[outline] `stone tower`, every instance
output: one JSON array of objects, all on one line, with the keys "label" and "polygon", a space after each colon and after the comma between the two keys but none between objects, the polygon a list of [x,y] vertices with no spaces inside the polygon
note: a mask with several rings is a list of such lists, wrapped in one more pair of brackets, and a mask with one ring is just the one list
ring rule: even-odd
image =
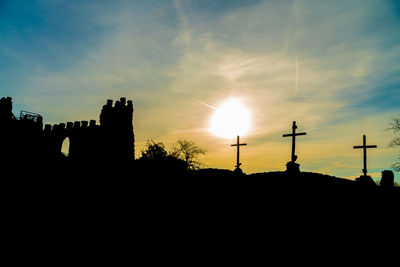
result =
[{"label": "stone tower", "polygon": [[113,100],[107,100],[107,104],[103,106],[100,116],[100,128],[102,132],[102,138],[103,142],[101,146],[105,153],[114,159],[134,159],[135,152],[134,149],[133,116],[133,104],[131,100],[127,101],[125,97],[121,97],[119,101],[116,101],[113,107]]}]

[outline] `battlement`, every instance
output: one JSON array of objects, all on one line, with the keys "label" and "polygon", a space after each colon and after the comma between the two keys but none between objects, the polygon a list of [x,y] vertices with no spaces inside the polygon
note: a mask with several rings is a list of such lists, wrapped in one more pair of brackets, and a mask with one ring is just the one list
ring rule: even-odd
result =
[{"label": "battlement", "polygon": [[132,124],[133,114],[133,103],[131,100],[127,101],[125,97],[121,97],[120,100],[116,101],[113,107],[113,100],[107,100],[106,105],[104,105],[101,111],[100,118],[100,125],[103,127],[128,127]]},{"label": "battlement", "polygon": [[80,129],[95,129],[100,127],[100,126],[96,124],[96,120],[90,120],[90,122],[86,121],[79,121],[63,123],[55,124],[53,125],[49,124],[45,124],[44,128],[44,132],[47,133],[55,133],[59,134],[62,133],[67,134],[71,132],[72,131]]}]

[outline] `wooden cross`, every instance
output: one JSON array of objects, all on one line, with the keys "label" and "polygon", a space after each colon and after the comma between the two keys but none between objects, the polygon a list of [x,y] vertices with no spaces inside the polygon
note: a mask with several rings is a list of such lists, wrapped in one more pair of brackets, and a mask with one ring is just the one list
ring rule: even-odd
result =
[{"label": "wooden cross", "polygon": [[353,146],[353,149],[358,149],[363,148],[363,161],[364,167],[362,171],[363,171],[365,177],[367,174],[367,148],[377,148],[377,145],[366,145],[366,135],[363,135],[363,145],[361,146]]},{"label": "wooden cross", "polygon": [[298,136],[302,135],[306,135],[306,132],[300,133],[296,133],[297,125],[296,126],[296,121],[293,121],[292,132],[291,134],[284,134],[283,137],[292,137],[292,145],[291,162],[295,163],[294,162],[296,161],[297,157],[295,154],[295,137]]},{"label": "wooden cross", "polygon": [[239,161],[239,147],[242,146],[246,146],[247,144],[248,143],[244,143],[240,144],[239,139],[239,134],[237,137],[237,143],[235,144],[230,145],[232,146],[236,146],[237,148],[237,163],[235,167],[238,168],[240,167],[241,163]]}]

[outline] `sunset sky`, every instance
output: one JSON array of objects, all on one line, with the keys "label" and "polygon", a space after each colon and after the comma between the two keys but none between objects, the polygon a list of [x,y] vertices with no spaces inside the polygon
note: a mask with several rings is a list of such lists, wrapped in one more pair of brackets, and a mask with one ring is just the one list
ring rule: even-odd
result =
[{"label": "sunset sky", "polygon": [[[400,150],[387,147],[395,133],[387,130],[391,119],[400,115],[400,2],[396,0],[325,0],[175,0],[109,1],[56,0],[38,1],[0,0],[0,97],[12,96],[16,116],[21,109],[40,113],[48,124],[79,120],[99,119],[100,108],[109,99],[118,99],[123,96],[134,101],[134,125],[137,158],[148,139],[163,142],[169,150],[173,142],[180,138],[191,139],[208,151],[202,159],[207,167],[233,169],[235,164],[235,148],[229,146],[237,140],[218,137],[210,130],[211,118],[217,108],[231,98],[237,99],[247,108],[251,118],[249,132],[240,138],[249,145],[241,148],[242,170],[247,173],[284,170],[286,162],[290,160],[291,138],[283,138],[282,134],[291,132],[292,121],[296,120],[300,131],[306,131],[308,135],[298,137],[297,155],[302,170],[352,178],[362,175],[362,150],[354,150],[353,145],[362,145],[362,135],[366,134],[368,143],[379,147],[368,151],[368,170],[371,176],[380,177],[381,170],[390,169],[399,156]],[[400,183],[400,175],[396,173],[396,182]]]}]

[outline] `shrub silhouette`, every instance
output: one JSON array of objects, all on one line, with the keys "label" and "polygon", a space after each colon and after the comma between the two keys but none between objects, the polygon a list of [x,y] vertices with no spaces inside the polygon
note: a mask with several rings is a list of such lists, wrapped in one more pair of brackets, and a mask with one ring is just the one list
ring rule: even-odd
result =
[{"label": "shrub silhouette", "polygon": [[141,153],[142,154],[140,159],[143,160],[164,160],[167,158],[168,154],[166,150],[165,149],[165,145],[161,142],[156,143],[156,142],[152,140],[148,140],[144,149]]}]

